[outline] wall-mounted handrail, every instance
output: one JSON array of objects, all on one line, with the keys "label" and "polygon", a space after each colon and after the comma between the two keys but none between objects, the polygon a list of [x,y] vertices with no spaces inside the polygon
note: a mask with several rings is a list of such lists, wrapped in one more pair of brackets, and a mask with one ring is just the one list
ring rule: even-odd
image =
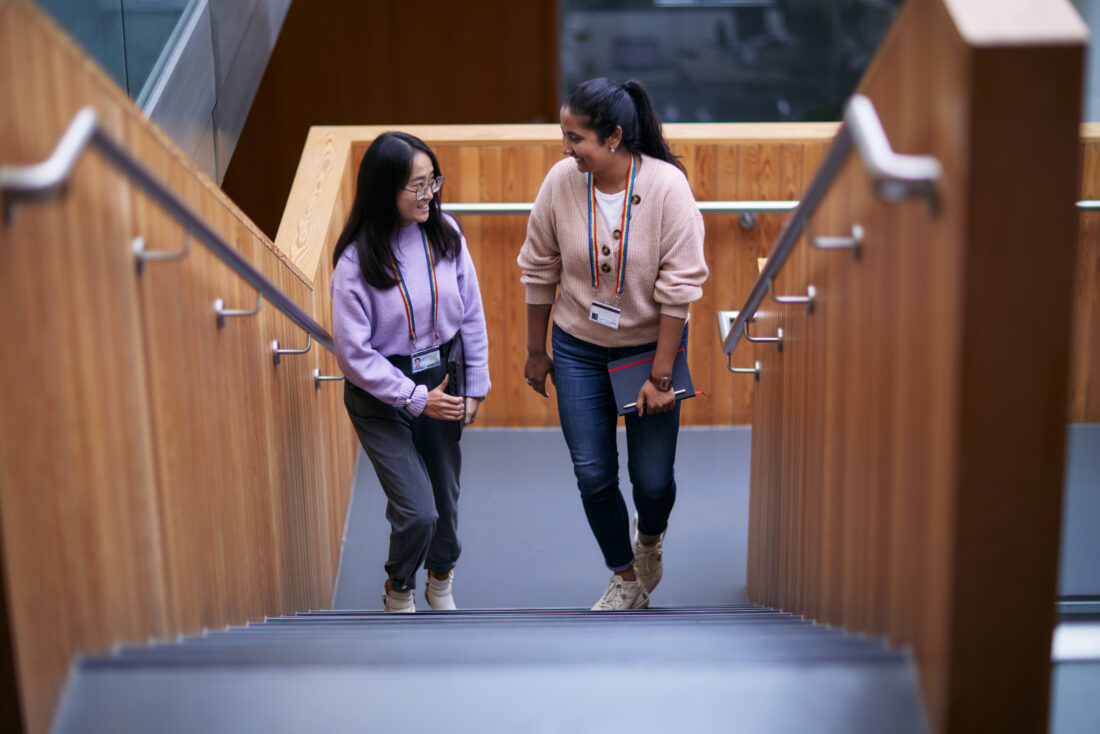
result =
[{"label": "wall-mounted handrail", "polygon": [[[752,200],[734,201],[698,201],[697,205],[701,213],[708,214],[737,213],[784,213],[793,211],[800,202],[788,200],[760,201]],[[445,203],[441,205],[444,211],[453,214],[486,215],[529,215],[533,207],[533,202],[471,202],[469,203]]]},{"label": "wall-mounted handrail", "polygon": [[[696,202],[701,213],[708,214],[743,213],[753,214],[766,213],[787,213],[796,209],[801,202],[797,200],[718,200]],[[440,206],[446,212],[458,215],[529,215],[533,207],[533,202],[465,202],[463,203],[444,203]],[[1083,210],[1100,210],[1100,200],[1077,201],[1077,207]]]},{"label": "wall-mounted handrail", "polygon": [[[796,209],[801,202],[797,200],[718,200],[696,202],[701,213],[708,214],[743,213],[787,213]],[[529,215],[533,207],[533,202],[465,202],[463,203],[442,203],[442,209],[450,214],[487,215]],[[1076,203],[1077,207],[1083,210],[1100,210],[1100,200],[1083,200]]]},{"label": "wall-mounted handrail", "polygon": [[893,150],[871,101],[863,95],[857,94],[851,97],[846,106],[845,119],[856,147],[859,151],[865,168],[873,180],[874,187],[881,197],[892,202],[898,202],[913,196],[928,196],[934,205],[935,187],[942,173],[939,161],[931,156],[897,154]]},{"label": "wall-mounted handrail", "polygon": [[327,331],[280,290],[157,178],[138,160],[101,127],[94,108],[86,107],[77,113],[51,155],[46,161],[34,165],[0,167],[0,192],[5,225],[13,219],[15,206],[21,201],[46,199],[65,186],[80,155],[91,143],[117,169],[126,175],[231,269],[316,341],[330,351],[335,352],[333,338]]},{"label": "wall-mounted handrail", "polygon": [[934,197],[940,171],[939,161],[927,156],[904,156],[892,151],[870,99],[855,94],[848,102],[844,119],[825,157],[802,198],[785,224],[769,257],[757,277],[743,306],[739,311],[723,343],[723,351],[729,356],[744,334],[746,323],[753,318],[768,292],[769,285],[777,276],[800,237],[810,217],[818,207],[853,147],[859,151],[862,162],[872,177],[876,189],[880,195],[892,201],[915,195]]},{"label": "wall-mounted handrail", "polygon": [[800,237],[809,217],[817,207],[851,150],[853,143],[848,129],[849,125],[846,121],[840,127],[818,170],[791,217],[786,221],[768,259],[758,275],[743,306],[738,312],[723,345],[723,351],[729,356],[743,335],[746,322],[755,315],[768,291],[768,285],[776,276]]}]

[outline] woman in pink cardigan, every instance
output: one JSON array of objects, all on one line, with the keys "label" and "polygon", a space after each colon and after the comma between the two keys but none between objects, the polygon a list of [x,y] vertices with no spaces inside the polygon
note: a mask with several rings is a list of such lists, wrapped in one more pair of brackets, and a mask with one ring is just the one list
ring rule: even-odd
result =
[{"label": "woman in pink cardigan", "polygon": [[[675,498],[674,460],[679,423],[679,404],[670,387],[674,356],[687,345],[689,304],[699,299],[708,273],[703,251],[704,225],[682,166],[670,150],[648,94],[640,83],[593,79],[574,88],[560,111],[564,155],[570,157],[551,168],[538,194],[518,261],[526,291],[528,330],[525,376],[532,389],[546,397],[546,376],[554,381],[563,433],[571,455],[585,513],[612,576],[594,610],[646,608],[663,571],[661,546]],[[628,466],[636,511],[634,535],[618,479],[617,411],[607,370],[607,362],[656,349],[650,376],[637,393],[637,410],[626,415]],[[546,340],[552,307],[554,320],[551,338],[553,358],[547,353]]]}]

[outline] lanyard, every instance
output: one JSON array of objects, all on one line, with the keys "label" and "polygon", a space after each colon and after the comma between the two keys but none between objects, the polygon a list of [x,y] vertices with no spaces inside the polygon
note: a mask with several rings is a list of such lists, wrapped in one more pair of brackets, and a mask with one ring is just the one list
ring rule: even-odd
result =
[{"label": "lanyard", "polygon": [[[431,294],[434,338],[438,343],[439,335],[437,330],[438,312],[438,297],[437,284],[432,253],[425,231],[420,229],[428,268],[429,280]],[[391,264],[393,268],[406,313],[409,326],[409,340],[415,344],[417,335],[410,293],[406,284],[402,277],[395,259],[391,257]]]},{"label": "lanyard", "polygon": [[[636,172],[635,157],[631,155],[628,172],[628,185],[624,197],[622,218],[620,230],[619,255],[619,262],[616,293],[621,296],[624,288],[626,259],[628,246],[628,234]],[[598,257],[596,214],[596,191],[591,172],[587,176],[588,193],[589,241],[589,248],[591,279],[593,290],[599,290],[599,270],[596,264]]]}]

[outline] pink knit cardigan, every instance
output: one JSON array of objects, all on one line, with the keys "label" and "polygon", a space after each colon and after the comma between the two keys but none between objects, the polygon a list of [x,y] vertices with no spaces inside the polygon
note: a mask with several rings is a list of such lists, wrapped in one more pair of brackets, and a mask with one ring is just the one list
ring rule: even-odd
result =
[{"label": "pink knit cardigan", "polygon": [[[699,299],[708,273],[704,255],[704,225],[689,184],[682,172],[671,164],[643,155],[636,177],[626,259],[625,284],[621,300],[615,294],[619,259],[619,242],[597,214],[597,268],[601,268],[598,292],[593,293],[590,269],[586,175],[579,172],[573,159],[560,160],[548,173],[540,189],[529,220],[526,239],[518,257],[528,304],[554,304],[554,322],[572,336],[602,346],[629,346],[657,341],[661,313],[687,319],[689,304]],[[593,300],[621,306],[622,312],[617,331],[592,322],[589,317]]]}]

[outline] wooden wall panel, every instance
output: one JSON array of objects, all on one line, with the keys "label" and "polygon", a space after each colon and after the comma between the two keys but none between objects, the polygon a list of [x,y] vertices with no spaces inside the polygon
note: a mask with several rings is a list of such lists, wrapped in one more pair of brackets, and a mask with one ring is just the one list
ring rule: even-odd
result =
[{"label": "wooden wall panel", "polygon": [[[776,188],[773,171],[787,165],[787,181],[808,182],[826,148],[834,125],[667,125],[674,150],[682,156],[699,200],[738,200],[795,197],[799,187]],[[717,349],[716,311],[739,307],[756,275],[756,258],[767,255],[785,220],[785,215],[763,214],[755,228],[743,231],[733,215],[706,215],[706,254],[711,271],[702,300],[693,307],[691,362],[694,373],[711,397],[684,403],[684,425],[740,425],[752,422],[752,387],[741,378],[728,378]],[[432,143],[447,178],[442,197],[448,202],[493,201],[488,191],[499,192],[505,201],[533,201],[545,172],[561,157],[556,126],[406,126]],[[513,379],[522,373],[525,324],[521,288],[511,265],[525,234],[526,216],[464,216],[461,221],[477,262],[486,300],[508,304],[505,317],[498,320],[491,334],[492,372],[508,377],[482,409],[482,425],[556,426],[553,403],[539,398]],[[282,253],[301,271],[311,271],[330,257],[331,247],[345,220],[359,161],[373,136],[389,127],[317,128],[302,154],[302,168],[276,241]],[[1089,214],[1081,215],[1076,315],[1069,418],[1076,422],[1100,422],[1100,361],[1092,358],[1100,325],[1099,301],[1100,277],[1096,230],[1089,225]],[[1099,198],[1096,149],[1100,133],[1082,130],[1082,198]],[[497,169],[487,168],[479,149],[495,140],[501,143]],[[737,366],[751,366],[753,350],[742,346],[733,357]],[[328,323],[327,286],[315,303]],[[338,194],[346,201],[336,211],[332,202]]]},{"label": "wooden wall panel", "polygon": [[558,3],[554,0],[518,3],[511,0],[482,0],[475,6],[441,0],[427,0],[418,4],[363,2],[359,0],[313,0],[291,4],[223,183],[230,196],[273,238],[285,207],[303,144],[312,125],[385,124],[467,124],[549,122],[556,119],[558,107]]},{"label": "wooden wall panel", "polygon": [[[142,345],[132,264],[126,253],[127,212],[113,203],[127,198],[126,190],[105,162],[90,157],[77,164],[69,198],[50,207],[22,206],[11,224],[0,229],[0,308],[11,316],[0,366],[0,509],[7,615],[17,665],[18,713],[26,729],[43,732],[64,682],[74,648],[106,652],[114,639],[134,639],[152,631],[164,631],[164,600],[157,587],[158,558],[150,538],[124,532],[125,526],[141,526],[156,509],[152,488],[153,466],[143,399]],[[79,101],[108,106],[116,99],[110,86],[62,75],[67,59],[52,47],[50,32],[27,20],[28,9],[11,2],[0,8],[0,116],[0,160],[29,162],[46,158]],[[47,95],[26,75],[10,72],[32,66],[63,79]],[[118,242],[121,248],[106,253],[88,245],[92,240]],[[117,135],[122,132],[122,117],[114,114],[102,122]]]},{"label": "wooden wall panel", "polygon": [[[1100,210],[1079,213],[1078,242],[1075,291],[1073,350],[1071,354],[1070,404],[1070,420],[1077,422],[1100,422],[1100,349]],[[1081,176],[1079,195],[1082,200],[1100,200],[1100,125],[1094,123],[1082,126],[1082,140],[1080,148]]]},{"label": "wooden wall panel", "polygon": [[[272,365],[269,343],[274,337],[294,346],[305,342],[300,330],[268,305],[254,318],[230,319],[223,330],[216,327],[212,301],[222,297],[228,307],[252,307],[256,293],[198,243],[180,261],[151,263],[137,276],[130,242],[140,234],[151,250],[174,250],[185,242],[183,230],[93,150],[84,153],[65,192],[52,201],[22,204],[11,224],[0,224],[0,308],[10,315],[9,346],[0,357],[0,560],[3,564],[5,633],[12,646],[0,675],[4,730],[46,731],[76,653],[103,654],[119,643],[138,643],[330,604],[356,450],[337,389],[314,390],[312,369],[320,363],[334,370],[333,359],[313,352]],[[308,279],[27,0],[0,3],[0,163],[25,164],[45,159],[79,107],[92,104],[106,129],[286,293],[319,319],[327,321],[327,270],[321,299]]]},{"label": "wooden wall panel", "polygon": [[[956,0],[911,0],[903,10],[860,87],[873,101],[896,151],[933,154],[944,166],[937,212],[918,200],[893,205],[874,196],[861,165],[851,155],[813,221],[818,233],[845,234],[854,222],[867,230],[861,260],[798,246],[776,283],[785,294],[817,285],[820,298],[813,317],[790,307],[764,306],[760,331],[784,327],[784,354],[763,352],[763,373],[755,394],[749,562],[749,598],[909,646],[917,660],[934,731],[1045,731],[1066,405],[1088,414],[1096,274],[1088,218],[1075,253],[1071,210],[1076,158],[1091,166],[1088,144],[1081,157],[1068,142],[1076,126],[1084,30],[1063,2],[1024,22],[1038,7],[1017,1],[997,18],[1022,24],[1001,37]],[[1076,278],[1075,395],[1068,395],[1071,297]],[[1010,368],[1020,353],[1019,334],[1038,332],[1043,338],[1026,340],[1036,359],[1025,375]],[[760,177],[784,179],[782,153]],[[1018,144],[1024,140],[1062,141],[1038,148]]]},{"label": "wooden wall panel", "polygon": [[[665,129],[675,152],[681,155],[698,199],[797,200],[808,177],[806,162],[816,166],[836,125],[732,125],[668,125]],[[738,308],[756,276],[756,258],[767,254],[786,216],[765,213],[753,229],[741,229],[736,215],[707,215],[705,248],[711,272],[701,301],[693,305],[689,356],[696,388],[708,394],[684,403],[683,425],[743,425],[751,420],[753,382],[728,373],[718,338],[717,311]],[[490,337],[490,363],[493,391],[479,413],[479,426],[557,426],[556,401],[540,397],[527,387],[522,377],[526,340],[524,293],[515,261],[526,235],[526,215],[462,215],[459,219],[478,271]],[[562,157],[558,126],[436,126],[402,126],[431,144],[447,180],[441,193],[444,202],[533,202],[547,170]],[[336,203],[337,195],[351,197],[356,170],[371,139],[390,127],[338,127],[313,129],[276,240],[277,249],[308,273],[331,257],[331,249],[348,213],[346,203]],[[751,352],[742,349],[733,357],[738,365],[751,364]],[[349,151],[346,165],[335,165],[341,149]],[[343,190],[331,182],[346,181]]]}]

